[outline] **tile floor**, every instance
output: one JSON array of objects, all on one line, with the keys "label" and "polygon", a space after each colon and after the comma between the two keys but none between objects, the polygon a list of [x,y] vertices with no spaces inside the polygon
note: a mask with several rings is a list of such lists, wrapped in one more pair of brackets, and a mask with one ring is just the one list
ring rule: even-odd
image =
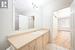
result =
[{"label": "tile floor", "polygon": [[69,49],[62,47],[58,46],[55,44],[48,44],[48,47],[47,45],[46,50],[69,50]]}]

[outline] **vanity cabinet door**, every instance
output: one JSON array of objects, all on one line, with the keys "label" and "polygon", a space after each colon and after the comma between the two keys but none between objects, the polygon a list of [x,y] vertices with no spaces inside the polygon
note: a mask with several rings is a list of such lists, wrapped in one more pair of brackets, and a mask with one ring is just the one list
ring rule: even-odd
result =
[{"label": "vanity cabinet door", "polygon": [[46,44],[50,43],[49,42],[49,38],[50,40],[49,35],[49,33],[47,33],[45,34],[46,38]]},{"label": "vanity cabinet door", "polygon": [[33,42],[29,43],[29,50],[35,50],[35,44],[36,46],[35,41],[36,40],[32,41]]},{"label": "vanity cabinet door", "polygon": [[31,42],[25,46],[18,50],[35,50],[35,44],[36,46],[35,41],[33,41]]},{"label": "vanity cabinet door", "polygon": [[28,43],[27,45],[19,49],[20,50],[30,50]]},{"label": "vanity cabinet door", "polygon": [[35,50],[43,50],[43,42],[42,44],[43,40],[42,42],[42,36],[40,37],[37,39],[36,38]]},{"label": "vanity cabinet door", "polygon": [[43,49],[46,50],[46,46],[48,45],[49,41],[49,33],[47,33],[43,35]]}]

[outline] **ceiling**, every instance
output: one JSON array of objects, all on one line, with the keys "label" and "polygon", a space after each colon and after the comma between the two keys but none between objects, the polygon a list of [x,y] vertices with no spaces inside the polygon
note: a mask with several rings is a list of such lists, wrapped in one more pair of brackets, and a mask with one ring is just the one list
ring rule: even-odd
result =
[{"label": "ceiling", "polygon": [[71,17],[71,12],[72,14],[71,9],[72,8],[68,7],[66,8],[65,8],[54,13],[57,18],[60,18]]},{"label": "ceiling", "polygon": [[15,3],[15,8],[19,11],[29,11],[33,9],[33,8],[37,8],[44,7],[48,4],[51,4],[49,5],[54,4],[56,3],[58,6],[61,5],[59,6],[64,5],[61,7],[65,6],[66,7],[70,5],[72,1],[73,0],[16,0]]}]

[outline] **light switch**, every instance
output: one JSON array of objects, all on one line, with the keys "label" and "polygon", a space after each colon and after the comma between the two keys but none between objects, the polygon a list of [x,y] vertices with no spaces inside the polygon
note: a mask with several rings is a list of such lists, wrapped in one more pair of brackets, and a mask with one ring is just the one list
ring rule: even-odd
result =
[{"label": "light switch", "polygon": [[0,0],[0,8],[8,8],[8,0]]}]

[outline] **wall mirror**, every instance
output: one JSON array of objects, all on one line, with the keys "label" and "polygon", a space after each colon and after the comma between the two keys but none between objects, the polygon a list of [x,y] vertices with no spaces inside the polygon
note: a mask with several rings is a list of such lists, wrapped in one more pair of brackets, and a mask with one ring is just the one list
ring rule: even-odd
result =
[{"label": "wall mirror", "polygon": [[25,16],[20,14],[16,16],[15,17],[15,30],[25,30],[29,29],[34,28],[34,16]]},{"label": "wall mirror", "polygon": [[[33,15],[29,15],[33,12],[32,9],[33,8],[31,4],[32,4],[32,3],[26,0],[25,1],[17,0],[16,0],[14,1],[15,5],[14,3],[15,9],[15,18],[14,16],[15,22],[14,20],[15,24],[14,23],[15,28],[13,29],[18,30],[25,30],[29,29],[34,28],[34,20],[35,16]],[[25,2],[25,3],[24,4],[24,2]],[[30,14],[30,12],[31,12],[31,13]]]}]

